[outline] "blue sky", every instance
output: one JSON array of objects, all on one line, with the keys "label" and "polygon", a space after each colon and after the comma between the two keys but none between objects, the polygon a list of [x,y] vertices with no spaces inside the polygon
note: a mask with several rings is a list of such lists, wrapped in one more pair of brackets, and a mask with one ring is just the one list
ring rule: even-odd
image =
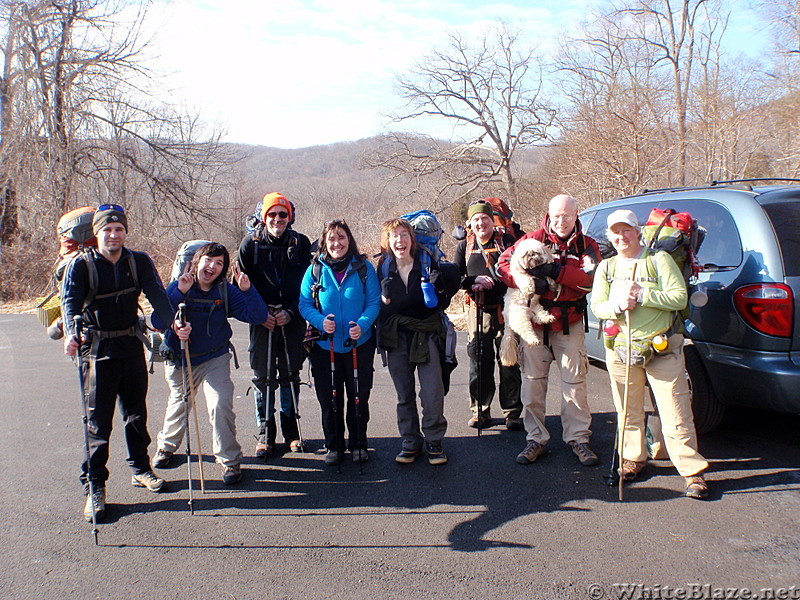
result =
[{"label": "blue sky", "polygon": [[[400,107],[394,88],[394,76],[407,70],[437,46],[442,47],[449,32],[457,32],[465,38],[479,37],[501,18],[524,31],[529,43],[545,54],[551,50],[560,31],[579,26],[592,8],[604,4],[601,0],[507,0],[503,2],[458,0],[339,0],[174,0],[156,7],[151,16],[159,28],[151,51],[157,53],[156,68],[167,73],[172,99],[199,110],[206,121],[219,123],[227,132],[225,141],[291,148],[354,140],[374,135],[395,128],[384,115]],[[756,23],[739,10],[730,28],[738,40],[756,39]],[[453,133],[441,124],[428,123],[425,132],[447,138]]]}]

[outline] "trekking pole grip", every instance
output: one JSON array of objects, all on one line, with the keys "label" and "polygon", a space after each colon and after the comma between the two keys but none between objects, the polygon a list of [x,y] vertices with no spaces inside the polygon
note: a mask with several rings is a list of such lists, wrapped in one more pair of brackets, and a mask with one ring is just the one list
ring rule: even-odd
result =
[{"label": "trekking pole grip", "polygon": [[82,344],[84,321],[82,315],[75,315],[73,319],[75,324],[76,339],[78,344],[80,345]]}]

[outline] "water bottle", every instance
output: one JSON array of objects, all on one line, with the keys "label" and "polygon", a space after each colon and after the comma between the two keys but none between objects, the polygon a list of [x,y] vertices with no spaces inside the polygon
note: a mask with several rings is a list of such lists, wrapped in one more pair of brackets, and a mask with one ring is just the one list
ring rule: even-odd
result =
[{"label": "water bottle", "polygon": [[659,334],[653,337],[652,344],[653,350],[659,355],[665,354],[669,352],[669,341],[667,337]]},{"label": "water bottle", "polygon": [[607,321],[603,329],[603,339],[605,347],[609,349],[613,349],[614,345],[614,341],[620,330],[617,324],[613,321]]},{"label": "water bottle", "polygon": [[438,304],[438,299],[433,285],[426,279],[422,279],[421,286],[422,290],[426,307],[431,308],[435,308]]}]

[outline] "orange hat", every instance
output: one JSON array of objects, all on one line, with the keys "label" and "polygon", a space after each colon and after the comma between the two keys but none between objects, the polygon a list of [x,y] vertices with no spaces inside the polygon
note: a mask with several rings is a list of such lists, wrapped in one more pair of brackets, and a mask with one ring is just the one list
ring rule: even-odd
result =
[{"label": "orange hat", "polygon": [[289,221],[291,221],[293,217],[292,205],[283,195],[277,192],[273,192],[265,195],[262,202],[261,215],[263,221],[266,221],[266,216],[271,208],[278,206],[284,208],[287,212]]}]

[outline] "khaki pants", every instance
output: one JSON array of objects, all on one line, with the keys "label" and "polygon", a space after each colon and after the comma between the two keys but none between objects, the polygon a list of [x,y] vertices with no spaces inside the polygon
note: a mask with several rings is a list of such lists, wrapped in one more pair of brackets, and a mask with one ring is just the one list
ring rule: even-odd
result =
[{"label": "khaki pants", "polygon": [[[236,439],[235,415],[233,409],[233,397],[234,387],[230,374],[230,365],[231,355],[227,353],[223,355],[193,366],[192,371],[195,389],[199,392],[201,384],[206,403],[209,420],[212,426],[212,446],[214,455],[218,463],[227,467],[240,465],[242,458],[241,448]],[[158,435],[158,448],[175,453],[185,434],[186,416],[186,404],[183,399],[182,368],[171,363],[165,363],[165,378],[170,388],[170,392],[163,426]],[[196,448],[197,441],[192,441]]]},{"label": "khaki pants", "polygon": [[540,345],[531,346],[521,341],[520,361],[522,372],[521,399],[524,407],[523,416],[528,441],[535,441],[543,445],[549,441],[550,435],[544,424],[548,381],[551,362],[556,361],[561,380],[562,399],[560,412],[561,416],[564,442],[588,443],[590,437],[591,415],[587,399],[586,376],[588,369],[588,360],[584,342],[585,334],[578,323],[567,336],[560,332],[549,332],[549,346]]},{"label": "khaki pants", "polygon": [[[708,467],[708,463],[699,453],[691,406],[691,394],[685,368],[683,349],[683,335],[675,334],[669,338],[671,352],[665,356],[654,356],[646,366],[631,366],[630,373],[627,414],[622,455],[624,459],[644,462],[647,458],[644,402],[646,380],[650,384],[660,416],[665,443],[670,458],[680,475],[686,477],[702,472]],[[621,422],[622,417],[626,367],[613,350],[606,350],[606,363],[611,382],[612,396]]]}]

